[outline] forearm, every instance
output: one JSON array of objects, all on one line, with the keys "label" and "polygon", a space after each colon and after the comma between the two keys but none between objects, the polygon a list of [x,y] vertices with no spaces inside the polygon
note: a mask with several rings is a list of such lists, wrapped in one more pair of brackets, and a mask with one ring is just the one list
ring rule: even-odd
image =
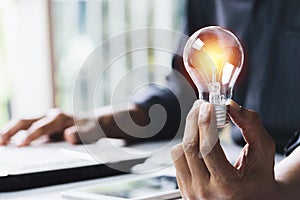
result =
[{"label": "forearm", "polygon": [[[114,138],[121,138],[131,142],[139,140],[131,135],[140,134],[143,138],[145,133],[139,132],[141,133],[127,133],[126,130],[128,130],[128,126],[131,126],[130,122],[138,126],[143,127],[147,125],[150,121],[149,117],[146,111],[134,104],[127,105],[118,105],[117,108],[111,106],[107,106],[97,109],[95,113],[97,117],[102,130],[107,137]],[[121,128],[120,126],[121,123]]]},{"label": "forearm", "polygon": [[293,151],[290,155],[278,164],[275,168],[275,178],[278,183],[280,186],[284,199],[298,199],[300,195],[300,189],[299,191],[300,181],[300,147],[299,147]]}]

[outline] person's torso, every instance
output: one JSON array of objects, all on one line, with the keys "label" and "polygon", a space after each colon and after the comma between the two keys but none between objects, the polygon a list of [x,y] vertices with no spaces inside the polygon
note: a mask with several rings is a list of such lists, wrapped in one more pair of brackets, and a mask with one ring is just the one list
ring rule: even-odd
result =
[{"label": "person's torso", "polygon": [[266,127],[275,140],[278,138],[284,143],[300,126],[300,107],[298,103],[300,96],[300,55],[300,1],[288,0],[215,0],[209,1],[205,0],[188,0],[188,34],[191,34],[198,29],[204,26],[213,25],[220,25],[230,30],[236,34],[243,44],[246,56],[246,61],[234,92],[234,99],[244,106],[257,111],[260,115]]}]

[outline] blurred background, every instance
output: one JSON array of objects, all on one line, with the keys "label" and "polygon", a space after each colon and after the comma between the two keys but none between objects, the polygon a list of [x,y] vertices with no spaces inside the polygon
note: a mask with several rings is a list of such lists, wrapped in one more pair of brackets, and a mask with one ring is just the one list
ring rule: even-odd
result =
[{"label": "blurred background", "polygon": [[[148,27],[156,27],[178,31],[182,31],[184,10],[184,0],[88,0],[84,1],[74,0],[0,0],[0,129],[11,117],[30,117],[43,114],[53,107],[58,107],[67,112],[72,112],[72,101],[74,84],[82,64],[95,47],[106,39],[129,30]],[[114,80],[119,71],[129,70],[138,65],[157,62],[170,67],[172,54],[164,52],[157,52],[150,49],[131,53],[114,63],[112,69],[104,75],[106,86],[97,100],[98,106],[110,104],[108,96],[112,89]],[[166,74],[152,71],[150,66],[149,70],[142,75],[147,80],[163,79]],[[155,41],[155,36],[148,32],[143,39],[149,45]],[[129,38],[118,48],[129,49],[135,38]],[[80,80],[81,86],[88,85],[89,78]],[[179,41],[172,38],[171,33],[169,42],[176,43]],[[81,94],[83,105],[85,95]]]}]

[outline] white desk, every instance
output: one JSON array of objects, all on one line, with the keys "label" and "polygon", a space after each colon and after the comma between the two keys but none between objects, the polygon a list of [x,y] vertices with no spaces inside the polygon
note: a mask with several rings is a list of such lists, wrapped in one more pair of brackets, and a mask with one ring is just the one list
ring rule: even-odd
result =
[{"label": "white desk", "polygon": [[[126,178],[135,177],[141,174],[125,174],[127,175],[122,175],[105,178],[91,180],[71,183],[52,186],[45,187],[14,192],[0,193],[0,199],[10,200],[11,199],[16,200],[18,199],[33,200],[37,199],[41,200],[56,200],[63,199],[60,194],[64,191],[72,189],[78,187],[90,185],[102,183],[109,181],[114,181]],[[171,142],[159,142],[144,144],[135,145],[134,148],[138,150],[147,151],[151,152],[152,151],[158,150],[159,153],[152,157],[148,160],[146,164],[142,164],[134,169],[138,171],[145,170],[145,166],[148,169],[161,169],[158,173],[174,175],[174,171],[172,166],[169,165],[172,163],[169,153],[170,148],[181,141],[176,140]],[[64,144],[60,143],[59,142],[58,146],[63,148]],[[52,144],[52,149],[57,144]],[[168,143],[167,148],[161,148],[167,145]],[[66,144],[67,147],[71,145]],[[166,166],[170,166],[167,168],[166,170]]]},{"label": "white desk", "polygon": [[[106,182],[109,181],[114,181],[130,177],[139,176],[135,174],[127,174],[129,175],[124,175],[111,177],[79,182],[72,183],[59,185],[27,190],[16,192],[4,193],[0,194],[0,199],[7,200],[15,200],[19,199],[26,200],[58,200],[62,199],[60,195],[61,192],[66,190],[73,189],[77,187]],[[222,143],[222,145],[228,158],[233,163],[240,153],[241,147],[235,145]],[[151,164],[158,165],[161,163],[166,164],[171,162],[170,155],[169,157],[168,148],[164,151],[160,152],[160,154],[153,157],[149,159],[146,163]],[[136,148],[140,148],[144,150],[147,149],[157,149],[165,143],[160,142],[158,143],[137,145]],[[174,174],[174,170],[172,166],[171,167],[162,169],[160,172],[163,174]],[[282,156],[276,156],[276,163],[283,158]],[[148,166],[145,166],[142,165],[136,168],[137,169],[144,168]],[[173,143],[177,143],[180,141],[176,141]]]},{"label": "white desk", "polygon": [[[0,194],[0,199],[3,200],[63,200],[63,199],[60,194],[64,191],[76,188],[77,187],[86,186],[96,184],[100,184],[109,181],[116,181],[121,179],[133,177],[137,176],[139,175],[133,174],[129,174],[127,175],[123,175],[106,178],[97,179],[93,180],[79,182],[73,183],[65,184],[54,186],[49,186],[47,187],[28,190],[18,192],[6,193]],[[166,170],[169,171],[173,169],[171,169]],[[163,170],[162,173],[164,173]]]}]

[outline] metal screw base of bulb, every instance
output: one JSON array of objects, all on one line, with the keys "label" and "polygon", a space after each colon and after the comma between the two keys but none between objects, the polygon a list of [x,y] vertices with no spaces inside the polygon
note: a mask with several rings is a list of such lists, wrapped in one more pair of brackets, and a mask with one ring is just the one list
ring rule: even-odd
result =
[{"label": "metal screw base of bulb", "polygon": [[217,127],[220,128],[224,128],[225,124],[226,126],[227,110],[227,106],[224,104],[214,104],[214,108],[216,116],[217,123]]}]

